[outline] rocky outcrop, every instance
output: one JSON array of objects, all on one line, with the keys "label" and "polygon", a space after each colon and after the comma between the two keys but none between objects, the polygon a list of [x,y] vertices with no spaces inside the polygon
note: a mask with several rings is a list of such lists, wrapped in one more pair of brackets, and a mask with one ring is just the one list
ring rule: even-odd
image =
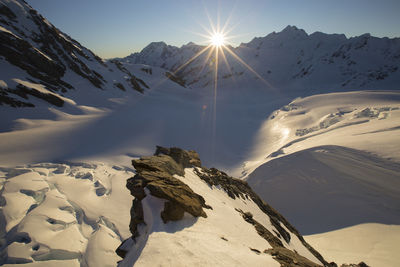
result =
[{"label": "rocky outcrop", "polygon": [[[130,230],[132,234],[131,239],[125,240],[116,251],[123,259],[133,243],[142,244],[145,236],[150,234],[142,226],[146,226],[144,210],[144,201],[148,195],[165,200],[160,216],[164,223],[181,220],[186,212],[196,217],[208,217],[204,209],[212,209],[201,195],[197,194],[185,182],[184,178],[178,179],[174,175],[185,176],[185,168],[193,168],[195,174],[212,188],[216,187],[225,191],[227,195],[233,199],[237,198],[254,202],[269,218],[274,228],[268,229],[254,218],[252,213],[235,208],[246,222],[254,226],[255,231],[273,247],[264,251],[254,248],[248,248],[258,254],[264,253],[270,255],[284,267],[294,266],[311,267],[322,266],[293,251],[287,246],[295,236],[299,239],[303,246],[317,258],[323,266],[332,267],[338,267],[334,262],[328,263],[315,249],[311,247],[291,224],[280,214],[257,196],[246,182],[229,176],[225,173],[214,168],[209,169],[201,166],[199,155],[194,151],[186,151],[176,147],[168,148],[158,146],[154,155],[132,160],[132,163],[136,170],[136,175],[127,180],[127,187],[134,198],[131,210]],[[357,265],[343,265],[347,266],[355,266],[366,267],[361,263]],[[220,238],[228,242],[228,238],[222,237]],[[138,244],[137,248],[142,247]]]},{"label": "rocky outcrop", "polygon": [[361,262],[357,264],[342,264],[341,267],[369,267],[366,263],[362,262]]},{"label": "rocky outcrop", "polygon": [[[320,266],[311,261],[304,257],[290,250],[283,247],[273,247],[275,248],[265,250],[264,253],[269,254],[276,260],[281,264],[281,267],[290,267],[294,266],[305,267],[316,267]],[[335,265],[334,263],[332,264],[327,265],[334,267]]]},{"label": "rocky outcrop", "polygon": [[180,77],[173,74],[169,72],[166,72],[165,75],[167,78],[183,87],[187,87],[186,86],[185,80]]},{"label": "rocky outcrop", "polygon": [[[116,60],[110,60],[110,62],[114,64],[120,71],[125,73],[128,75],[129,79],[129,81],[133,89],[141,93],[144,93],[144,91],[143,87],[149,89],[149,86],[142,80],[138,78],[131,73],[124,67],[122,63],[115,59]],[[116,86],[122,90],[125,91],[125,88],[123,88],[123,85],[119,83],[119,85],[117,84]]]},{"label": "rocky outcrop", "polygon": [[[198,154],[193,151],[187,151],[177,148],[169,148],[157,147],[155,155],[150,157],[143,157],[139,159],[132,160],[132,163],[136,170],[136,175],[127,180],[127,187],[135,198],[132,203],[130,229],[133,239],[139,236],[138,227],[141,224],[145,224],[142,201],[147,195],[146,191],[155,197],[165,200],[164,209],[160,215],[164,223],[171,221],[181,220],[186,212],[196,217],[208,217],[203,208],[212,209],[205,202],[204,198],[196,193],[188,186],[172,175],[184,175],[184,168],[191,167],[200,167],[201,163]],[[125,252],[121,247],[117,249],[117,254],[124,258]]]}]

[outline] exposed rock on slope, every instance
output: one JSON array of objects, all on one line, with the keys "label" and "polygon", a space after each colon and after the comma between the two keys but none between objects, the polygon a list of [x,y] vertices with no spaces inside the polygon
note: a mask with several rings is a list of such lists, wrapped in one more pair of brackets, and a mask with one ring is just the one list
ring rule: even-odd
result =
[{"label": "exposed rock on slope", "polygon": [[[184,167],[200,166],[200,162],[197,153],[193,151],[188,152],[176,148],[166,149],[159,148],[155,156],[142,158],[137,160],[133,160],[132,163],[138,173],[127,181],[127,187],[135,198],[133,201],[132,212],[132,218],[130,226],[133,236],[137,236],[137,224],[143,222],[142,217],[143,212],[140,201],[146,196],[144,189],[148,189],[151,195],[167,200],[164,204],[164,209],[160,216],[165,223],[182,219],[185,211],[196,217],[208,217],[202,208],[212,208],[206,204],[203,197],[193,192],[192,189],[178,179],[173,177],[174,174],[184,175]],[[139,213],[139,217],[135,216]]]},{"label": "exposed rock on slope", "polygon": [[[229,221],[231,218],[222,218],[229,225],[241,224],[244,228],[249,229],[253,228],[252,233],[258,237],[260,244],[264,244],[264,248],[255,248],[254,245],[248,247],[250,255],[265,255],[257,260],[268,262],[267,258],[272,256],[282,266],[319,266],[323,265],[330,266],[317,251],[308,244],[292,225],[276,211],[260,199],[244,181],[230,177],[214,168],[210,169],[202,167],[197,153],[193,151],[187,151],[177,148],[166,149],[158,146],[155,155],[151,157],[145,157],[132,161],[137,173],[133,178],[128,179],[127,187],[135,198],[132,204],[130,229],[132,233],[132,238],[124,241],[117,251],[119,255],[126,258],[121,262],[121,266],[128,266],[140,260],[142,251],[152,244],[151,240],[153,236],[151,228],[160,218],[164,224],[170,225],[173,221],[186,220],[184,214],[186,212],[194,217],[205,218],[201,220],[196,220],[191,228],[221,216],[219,204],[214,204],[217,198],[223,203],[229,200],[233,206],[224,206],[224,210],[230,210],[238,222]],[[157,219],[157,213],[150,217],[148,213],[157,208],[148,205],[148,197],[155,197],[164,201]],[[221,235],[221,240],[228,242],[242,238],[241,242],[254,242],[254,240],[246,241],[246,236],[238,236]],[[216,253],[209,246],[207,253]],[[208,227],[218,228],[218,225],[212,225]],[[199,186],[193,186],[193,182],[197,182]]]},{"label": "exposed rock on slope", "polygon": [[[61,94],[84,84],[86,88],[90,86],[101,89],[112,89],[131,88],[142,93],[148,87],[145,83],[126,70],[121,70],[115,62],[105,62],[78,42],[56,28],[25,2],[21,0],[14,0],[10,1],[0,0],[0,67],[4,76],[0,77],[7,86],[0,87],[0,103],[18,107],[24,106],[29,107],[34,105],[26,101],[29,97],[20,97],[24,92],[18,87],[19,83],[15,81],[16,78],[45,86],[47,90]],[[48,98],[30,94],[57,106],[62,106],[62,102],[58,105]]]}]

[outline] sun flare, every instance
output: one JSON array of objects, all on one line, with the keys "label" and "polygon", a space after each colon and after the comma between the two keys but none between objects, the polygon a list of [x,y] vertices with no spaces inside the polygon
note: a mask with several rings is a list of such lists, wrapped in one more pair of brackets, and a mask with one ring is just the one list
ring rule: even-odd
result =
[{"label": "sun flare", "polygon": [[225,38],[224,34],[220,33],[215,33],[211,36],[210,41],[213,46],[214,46],[218,47],[223,46],[225,42]]}]

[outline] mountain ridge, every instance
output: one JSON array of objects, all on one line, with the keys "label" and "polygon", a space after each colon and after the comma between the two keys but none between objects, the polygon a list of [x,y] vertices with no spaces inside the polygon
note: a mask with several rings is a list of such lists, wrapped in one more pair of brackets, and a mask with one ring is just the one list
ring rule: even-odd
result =
[{"label": "mountain ridge", "polygon": [[[263,37],[256,37],[247,43],[242,43],[236,47],[228,46],[230,50],[240,57],[264,79],[280,90],[298,89],[300,87],[322,87],[322,80],[324,85],[330,84],[330,90],[366,89],[376,87],[374,84],[379,84],[387,89],[394,88],[393,83],[400,80],[399,68],[400,64],[400,38],[374,37],[367,33],[362,35],[348,38],[343,34],[329,34],[318,32],[308,34],[303,30],[290,25],[279,32],[273,32]],[[213,55],[206,62],[206,52],[193,61],[192,57],[207,46],[191,44],[190,48],[186,45],[179,47],[167,45],[163,42],[154,42],[145,47],[141,52],[137,52],[119,60],[124,63],[154,65],[174,72],[194,87],[202,87],[211,85],[213,68]],[[253,73],[242,64],[237,62],[227,49],[222,49],[230,67],[223,63],[224,59],[220,55],[219,80],[219,86],[229,85],[227,78],[242,80],[243,72],[246,79],[256,80]],[[394,80],[386,83],[385,79]],[[368,57],[368,62],[364,60]]]},{"label": "mountain ridge", "polygon": [[[3,71],[2,84],[0,91],[0,103],[16,107],[20,106],[31,107],[35,106],[34,100],[32,103],[32,98],[38,98],[54,105],[55,102],[48,98],[58,98],[70,92],[89,88],[101,91],[124,91],[131,89],[143,93],[148,87],[144,81],[138,78],[115,61],[106,62],[89,50],[54,26],[24,1],[17,0],[13,1],[0,1],[0,67]],[[15,78],[43,87],[45,90],[37,89],[37,86],[20,83]],[[62,100],[56,106],[63,106]]]}]

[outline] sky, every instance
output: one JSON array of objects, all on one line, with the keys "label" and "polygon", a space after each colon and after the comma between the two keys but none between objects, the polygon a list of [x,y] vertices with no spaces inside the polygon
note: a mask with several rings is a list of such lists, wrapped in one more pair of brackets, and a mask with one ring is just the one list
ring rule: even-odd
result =
[{"label": "sky", "polygon": [[234,46],[248,42],[255,37],[262,37],[274,31],[279,32],[288,25],[293,25],[304,30],[310,34],[316,31],[321,31],[327,33],[343,33],[348,37],[369,33],[378,37],[400,37],[400,0],[220,0],[79,0],[27,0],[28,3],[58,28],[103,58],[124,57],[134,52],[139,52],[151,42],[162,41],[179,47],[190,42],[194,42],[198,44],[205,44],[209,41],[202,35],[207,34],[206,29],[210,29],[210,18],[216,26],[219,17],[221,27],[230,18],[227,29],[231,29],[229,42]]}]

